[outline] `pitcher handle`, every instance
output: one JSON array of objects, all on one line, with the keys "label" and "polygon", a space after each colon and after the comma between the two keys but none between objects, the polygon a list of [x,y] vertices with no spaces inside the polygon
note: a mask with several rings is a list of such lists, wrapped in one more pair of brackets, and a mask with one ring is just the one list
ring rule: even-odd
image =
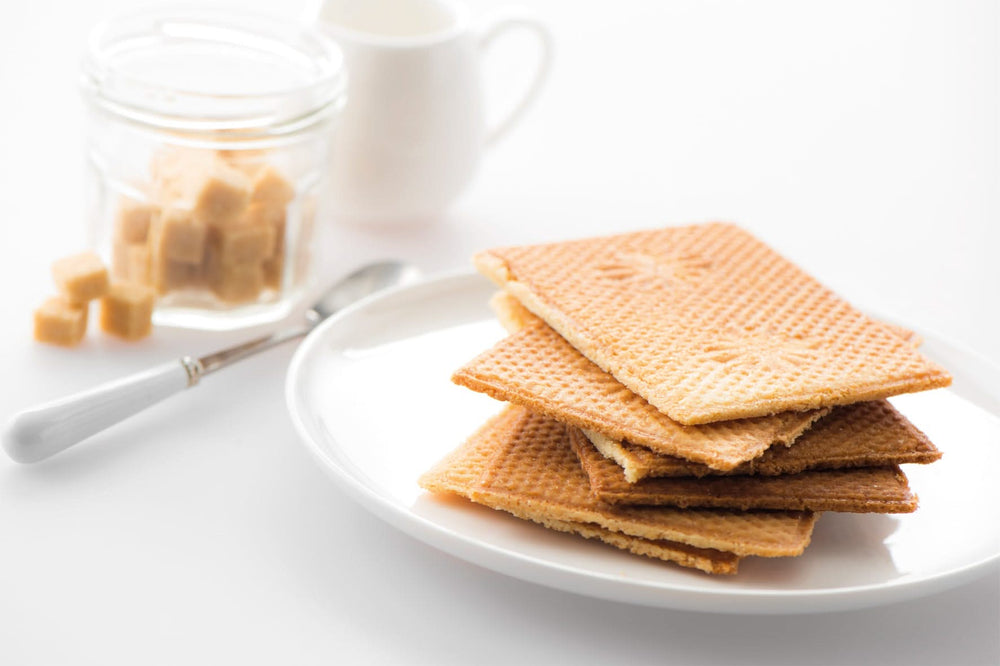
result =
[{"label": "pitcher handle", "polygon": [[537,38],[540,48],[539,58],[531,83],[521,99],[514,104],[504,118],[493,127],[487,130],[485,145],[492,145],[517,123],[540,92],[551,68],[553,49],[553,42],[551,34],[545,24],[538,20],[519,13],[503,13],[486,20],[479,37],[479,53],[484,54],[495,40],[503,34],[516,30],[525,30],[531,33]]}]

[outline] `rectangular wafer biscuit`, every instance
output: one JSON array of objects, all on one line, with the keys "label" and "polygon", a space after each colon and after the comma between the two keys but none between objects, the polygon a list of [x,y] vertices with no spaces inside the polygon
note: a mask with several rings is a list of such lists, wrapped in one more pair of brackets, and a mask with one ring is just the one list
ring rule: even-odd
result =
[{"label": "rectangular wafer biscuit", "polygon": [[951,376],[881,324],[868,318],[759,240],[734,225],[716,223],[637,232],[549,244],[495,249],[475,255],[476,268],[505,288],[592,361],[674,420],[691,425],[857,402],[949,385]]},{"label": "rectangular wafer biscuit", "polygon": [[[529,310],[509,292],[504,290],[497,290],[490,299],[489,304],[503,327],[510,333],[515,333],[531,323],[543,321]],[[919,347],[923,341],[922,337],[914,331],[900,325],[883,321],[882,324],[895,335],[902,339],[915,348]]]},{"label": "rectangular wafer biscuit", "polygon": [[502,340],[455,372],[452,378],[454,382],[498,399],[521,405],[571,425],[598,432],[610,438],[642,445],[662,454],[677,456],[721,470],[729,470],[760,455],[773,444],[789,444],[828,410],[789,412],[761,417],[693,426],[681,425],[624,386],[577,351],[557,333],[543,322],[539,321]]},{"label": "rectangular wafer biscuit", "polygon": [[915,348],[922,346],[923,338],[916,332],[900,325],[883,321],[882,324],[884,326],[895,335],[903,340]]},{"label": "rectangular wafer biscuit", "polygon": [[770,475],[793,474],[807,470],[886,466],[912,463],[927,464],[940,459],[941,453],[927,437],[887,401],[882,400],[837,407],[828,415],[819,420],[790,446],[772,446],[760,456],[724,473],[677,457],[658,454],[647,448],[613,440],[593,431],[584,431],[587,437],[602,454],[622,467],[626,481],[634,483],[645,477],[679,477],[727,474],[738,475]]},{"label": "rectangular wafer biscuit", "polygon": [[[493,497],[486,494],[478,499],[479,503],[497,510],[502,510],[522,519],[538,523],[552,530],[579,535],[589,539],[597,539],[625,551],[678,564],[713,574],[736,574],[740,558],[733,553],[713,549],[697,548],[682,543],[664,540],[649,540],[609,530],[595,524],[556,519],[541,512],[524,511],[518,508],[514,502],[502,496]],[[464,446],[452,453],[421,479],[421,484],[425,489],[435,493],[450,493],[472,500],[474,483],[492,449],[483,446],[486,440],[479,440],[476,444]]]},{"label": "rectangular wafer biscuit", "polygon": [[[864,402],[836,408],[836,415],[827,416],[803,438],[795,440],[795,447],[773,446],[760,456],[726,472],[676,457],[660,454],[646,447],[619,441],[593,430],[584,430],[585,434],[602,454],[618,463],[623,469],[627,480],[633,483],[646,476],[700,476],[708,474],[762,474],[771,475],[795,473],[809,469],[827,469],[913,463],[929,463],[939,459],[941,454],[928,439],[885,400]],[[490,305],[505,328],[512,333],[543,322],[506,291],[499,291],[490,299]],[[910,330],[896,325],[886,324],[894,334],[916,347],[921,339]],[[531,359],[540,366],[545,366],[545,360],[534,355],[535,347],[518,350],[522,366]],[[566,344],[570,354],[579,354]],[[542,378],[535,378],[532,382],[542,382]]]},{"label": "rectangular wafer biscuit", "polygon": [[596,500],[591,494],[588,480],[571,448],[566,427],[549,418],[512,405],[486,424],[463,445],[422,477],[421,486],[429,490],[457,492],[476,502],[545,524],[580,523],[651,541],[674,541],[698,548],[718,550],[745,556],[781,557],[801,554],[809,541],[816,515],[808,512],[699,510],[685,510],[662,507],[612,507]]},{"label": "rectangular wafer biscuit", "polygon": [[529,325],[542,320],[524,307],[515,297],[505,290],[499,290],[493,294],[489,302],[490,306],[498,320],[508,333],[514,334]]},{"label": "rectangular wafer biscuit", "polygon": [[577,455],[589,479],[591,490],[598,500],[612,504],[688,507],[829,511],[867,513],[910,513],[917,509],[917,498],[910,490],[905,476],[898,466],[806,471],[800,473],[775,476],[723,476],[648,478],[633,484],[625,479],[621,468],[601,454],[578,428],[569,428],[569,435],[573,450]]}]

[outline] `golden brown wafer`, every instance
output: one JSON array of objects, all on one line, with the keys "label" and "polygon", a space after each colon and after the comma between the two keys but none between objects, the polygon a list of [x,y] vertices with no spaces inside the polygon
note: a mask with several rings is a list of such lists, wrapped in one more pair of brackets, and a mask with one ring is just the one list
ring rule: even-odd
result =
[{"label": "golden brown wafer", "polygon": [[543,321],[533,314],[508,292],[499,289],[491,298],[489,303],[498,320],[508,333],[515,333],[529,325]]},{"label": "golden brown wafer", "polygon": [[432,491],[458,493],[474,501],[547,525],[583,524],[655,542],[668,541],[745,556],[781,557],[801,554],[808,544],[816,515],[809,512],[698,510],[685,510],[662,507],[613,507],[595,500],[591,494],[588,480],[571,448],[565,426],[549,418],[529,412],[521,407],[508,407],[504,412],[490,420],[461,447],[448,456],[420,479],[421,486]]},{"label": "golden brown wafer", "polygon": [[[499,290],[493,294],[490,300],[490,305],[499,321],[509,333],[515,333],[530,324],[543,321],[529,310],[511,294],[505,290]],[[883,321],[881,323],[895,335],[915,347],[919,347],[923,341],[922,337],[914,331],[900,325]]]},{"label": "golden brown wafer", "polygon": [[[526,326],[537,321],[542,321],[541,317],[537,317],[508,291],[502,289],[490,297],[490,306],[500,322],[508,333],[516,333]],[[923,339],[920,335],[904,326],[883,321],[882,324],[896,336],[901,338],[915,347],[919,347],[923,343]]]},{"label": "golden brown wafer", "polygon": [[[873,401],[840,408],[847,411],[831,421],[821,436],[798,442],[793,447],[773,446],[762,455],[726,472],[676,457],[658,453],[646,447],[616,440],[597,431],[585,429],[585,433],[601,453],[623,467],[627,481],[634,482],[648,476],[701,476],[707,474],[787,474],[812,469],[870,466],[911,463],[930,463],[940,458],[940,454],[927,439],[885,401]],[[513,333],[532,325],[544,325],[543,321],[529,311],[510,293],[500,290],[491,298],[490,305],[505,328]],[[524,385],[545,386],[558,371],[532,346],[510,351],[520,357],[516,366],[522,370],[529,359],[538,364],[539,376],[527,379]],[[919,344],[919,336],[903,327],[887,324],[895,334],[913,344]],[[829,437],[835,427],[861,430],[851,437]],[[579,355],[566,343],[552,345],[558,355]],[[616,411],[608,405],[600,405],[600,414],[605,416]],[[530,406],[537,409],[547,396],[537,396]],[[562,421],[559,409],[544,410]],[[566,379],[576,384],[586,380],[585,376]],[[496,397],[505,397],[497,391]]]},{"label": "golden brown wafer", "polygon": [[871,320],[759,240],[734,225],[716,223],[646,231],[541,245],[501,248],[476,255],[477,268],[513,294],[591,360],[676,421],[690,425],[870,400],[949,385],[952,377],[878,322]]},{"label": "golden brown wafer", "polygon": [[913,347],[916,348],[921,346],[923,339],[920,335],[913,331],[900,325],[886,322],[881,322],[885,327],[898,337],[902,339]]},{"label": "golden brown wafer", "polygon": [[926,464],[940,459],[941,453],[925,435],[884,399],[838,407],[817,422],[790,446],[772,446],[760,456],[727,472],[723,472],[676,457],[660,455],[647,448],[613,440],[593,431],[584,431],[587,437],[602,454],[622,467],[626,480],[633,483],[647,477],[679,477],[727,474],[738,475],[771,475],[792,474],[808,470],[884,466],[915,463]]},{"label": "golden brown wafer", "polygon": [[[494,509],[506,511],[519,518],[536,522],[552,530],[569,533],[574,533],[589,539],[597,539],[631,553],[671,562],[713,574],[736,574],[740,557],[732,553],[713,549],[703,549],[676,542],[664,540],[655,541],[608,530],[595,524],[561,520],[530,512],[524,512],[502,497],[481,497],[479,502]],[[480,456],[483,450],[468,446],[456,451],[421,479],[422,486],[431,492],[456,494],[467,499],[472,499],[473,483],[484,462]]]},{"label": "golden brown wafer", "polygon": [[599,432],[610,438],[642,445],[662,454],[677,456],[721,470],[729,470],[760,455],[774,443],[789,444],[828,409],[789,413],[695,426],[683,426],[659,411],[579,353],[551,328],[539,321],[504,339],[457,371],[452,378],[454,382],[498,399],[518,404],[571,425]]},{"label": "golden brown wafer", "polygon": [[633,484],[625,479],[621,468],[601,454],[578,428],[569,428],[570,443],[589,479],[591,490],[598,500],[613,504],[656,506],[695,507],[829,511],[864,513],[910,513],[917,508],[917,498],[910,490],[905,476],[898,466],[809,471],[777,476],[723,476],[648,478]]}]

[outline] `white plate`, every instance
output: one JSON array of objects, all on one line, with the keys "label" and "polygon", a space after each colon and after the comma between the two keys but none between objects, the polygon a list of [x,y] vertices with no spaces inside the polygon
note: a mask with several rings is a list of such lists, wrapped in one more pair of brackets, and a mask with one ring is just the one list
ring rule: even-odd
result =
[{"label": "white plate", "polygon": [[450,373],[503,336],[486,303],[494,287],[477,275],[465,274],[444,277],[367,299],[319,326],[297,350],[287,376],[286,395],[290,414],[302,439],[335,481],[368,509],[398,528],[448,553],[511,576],[580,594],[659,607],[733,613],[797,613],[848,609],[893,602],[931,593],[971,580],[994,569],[1000,559],[1000,485],[995,482],[1000,456],[1000,371],[972,354],[925,333],[924,351],[954,372],[953,388],[892,399],[894,403],[945,452],[942,461],[928,466],[907,466],[908,476],[922,503],[917,513],[897,516],[826,513],[818,522],[810,546],[802,557],[786,559],[747,558],[736,577],[713,577],[654,560],[629,555],[606,545],[555,532],[470,503],[427,496],[417,485],[417,477],[458,444],[500,407],[496,401],[450,383]]}]

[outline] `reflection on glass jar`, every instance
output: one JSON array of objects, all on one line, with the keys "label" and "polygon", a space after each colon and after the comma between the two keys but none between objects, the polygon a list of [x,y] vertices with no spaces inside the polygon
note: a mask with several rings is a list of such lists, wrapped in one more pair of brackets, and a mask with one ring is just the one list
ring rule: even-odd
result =
[{"label": "reflection on glass jar", "polygon": [[83,73],[83,89],[90,111],[88,158],[91,242],[111,265],[113,279],[152,286],[158,294],[154,320],[159,324],[225,330],[282,318],[303,294],[312,274],[311,254],[332,122],[343,102],[344,78],[341,55],[334,44],[320,34],[295,24],[237,13],[197,12],[188,14],[142,13],[118,17],[99,26],[91,36]]}]

